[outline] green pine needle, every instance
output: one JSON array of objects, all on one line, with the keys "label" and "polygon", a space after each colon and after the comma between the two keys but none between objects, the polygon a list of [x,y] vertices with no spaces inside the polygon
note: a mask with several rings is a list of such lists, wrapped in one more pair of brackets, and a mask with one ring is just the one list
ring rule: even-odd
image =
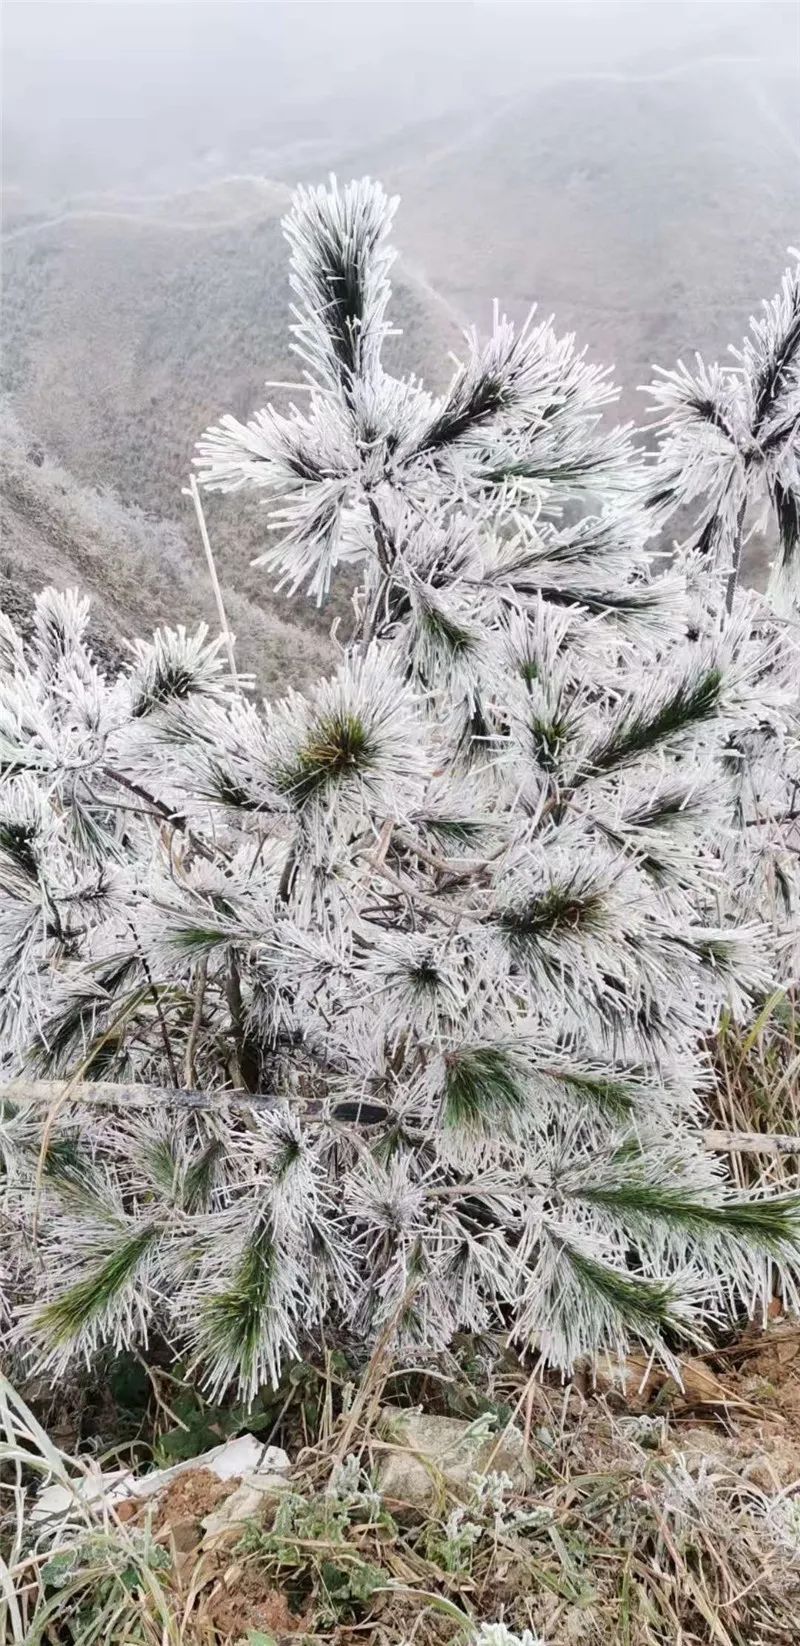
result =
[{"label": "green pine needle", "polygon": [[476,646],[475,636],[467,629],[436,607],[424,605],[420,613],[420,628],[426,638],[439,648],[451,659],[465,657],[474,651]]},{"label": "green pine needle", "polygon": [[502,1048],[490,1047],[463,1048],[448,1056],[444,1090],[444,1118],[446,1126],[487,1131],[520,1113],[525,1107],[525,1094],[512,1058]]},{"label": "green pine needle", "polygon": [[162,657],[154,668],[152,678],[140,687],[131,705],[131,712],[134,718],[143,718],[169,703],[188,699],[197,688],[197,672],[181,660]]},{"label": "green pine needle", "polygon": [[457,745],[457,755],[468,766],[474,762],[492,757],[496,748],[500,734],[499,726],[493,726],[479,696],[475,695],[467,710]]},{"label": "green pine needle", "polygon": [[625,710],[590,753],[582,775],[583,779],[606,774],[622,767],[642,754],[651,751],[671,738],[713,719],[718,712],[722,696],[723,672],[716,664],[708,666],[700,675],[692,669],[654,706],[632,706]]},{"label": "green pine needle", "polygon": [[178,1173],[178,1163],[176,1151],[170,1139],[162,1137],[150,1140],[143,1152],[143,1164],[154,1187],[171,1196],[175,1189]]},{"label": "green pine needle", "polygon": [[508,938],[514,951],[521,957],[542,938],[551,936],[562,930],[599,930],[605,910],[604,899],[600,890],[588,886],[582,890],[574,882],[559,886],[552,886],[545,892],[500,913],[496,918],[497,923]]},{"label": "green pine needle", "polygon": [[484,468],[481,477],[483,483],[489,485],[501,485],[509,480],[517,479],[568,486],[572,484],[579,485],[605,469],[605,460],[602,454],[585,453],[571,461],[560,463],[555,459],[532,456],[516,460],[510,460],[497,466]]},{"label": "green pine needle", "polygon": [[182,1204],[185,1211],[192,1213],[207,1209],[221,1162],[224,1157],[225,1151],[223,1143],[217,1139],[213,1139],[206,1147],[200,1156],[188,1169],[184,1179],[182,1195]]},{"label": "green pine needle", "polygon": [[19,872],[27,879],[36,882],[38,878],[39,866],[36,845],[37,829],[35,823],[9,819],[0,819],[0,852],[9,858]]},{"label": "green pine needle", "polygon": [[664,599],[660,590],[630,586],[620,589],[609,588],[605,590],[591,589],[587,587],[551,585],[535,583],[528,592],[539,594],[547,603],[560,607],[579,607],[593,615],[631,617],[646,615],[653,617],[664,611]]},{"label": "green pine needle", "polygon": [[220,1364],[236,1370],[242,1385],[248,1385],[254,1377],[270,1311],[273,1291],[277,1278],[277,1257],[270,1224],[262,1223],[249,1242],[240,1261],[232,1286],[209,1301],[205,1306],[203,1318],[203,1337],[208,1350],[218,1357]]},{"label": "green pine needle", "polygon": [[471,844],[480,839],[485,830],[485,825],[479,821],[471,818],[443,817],[420,817],[419,826],[427,830],[444,845]]},{"label": "green pine needle", "polygon": [[91,1160],[82,1148],[77,1136],[62,1135],[52,1137],[48,1144],[44,1162],[44,1177],[46,1182],[62,1201],[77,1210],[88,1211],[94,1219],[101,1215],[114,1223],[118,1222],[119,1210],[109,1202],[107,1188],[101,1177],[96,1174]]},{"label": "green pine needle", "polygon": [[182,923],[165,931],[165,939],[172,948],[193,959],[211,953],[214,949],[232,944],[235,940],[229,929],[213,927],[209,924],[198,924]]},{"label": "green pine needle", "polygon": [[487,371],[471,385],[467,386],[462,368],[462,375],[456,379],[441,410],[432,421],[418,449],[420,453],[440,450],[481,426],[496,415],[504,406],[508,397],[508,388],[504,376]]},{"label": "green pine needle", "polygon": [[410,966],[407,974],[412,990],[421,996],[434,996],[443,983],[441,973],[432,960],[423,960]]},{"label": "green pine needle", "polygon": [[643,1333],[647,1336],[675,1324],[674,1312],[676,1300],[673,1287],[667,1281],[657,1281],[619,1272],[590,1257],[565,1242],[563,1249],[579,1287],[592,1294],[615,1313],[631,1331]]},{"label": "green pine needle", "polygon": [[702,1237],[705,1232],[715,1231],[758,1244],[776,1253],[800,1242],[800,1192],[763,1199],[726,1199],[710,1202],[689,1187],[664,1185],[635,1178],[615,1184],[601,1184],[581,1188],[579,1198],[616,1214],[627,1227],[644,1229],[650,1224],[665,1224],[688,1236]]},{"label": "green pine needle", "polygon": [[321,797],[334,785],[352,776],[369,770],[374,763],[377,753],[374,741],[360,718],[354,714],[341,711],[317,722],[294,759],[279,769],[275,779],[278,788],[297,809],[302,809],[310,802]]},{"label": "green pine needle", "polygon": [[209,760],[207,771],[207,787],[209,798],[220,804],[237,810],[256,811],[260,809],[258,804],[234,775],[217,760]]},{"label": "green pine needle", "polygon": [[157,1225],[150,1225],[124,1240],[85,1280],[79,1282],[41,1310],[36,1318],[36,1326],[54,1347],[66,1345],[74,1341],[82,1332],[104,1317],[134,1278],[138,1269],[153,1247],[161,1232]]},{"label": "green pine needle", "polygon": [[691,787],[678,783],[660,789],[651,799],[632,806],[624,815],[624,824],[628,827],[640,829],[669,827],[672,823],[695,818],[703,813],[702,799]]},{"label": "green pine needle", "polygon": [[781,546],[781,565],[785,568],[790,567],[800,552],[800,491],[794,491],[776,482],[774,488],[774,499]]},{"label": "green pine needle", "polygon": [[557,769],[559,756],[569,736],[569,725],[566,717],[556,716],[548,720],[543,716],[533,716],[529,722],[530,744],[534,760],[544,770],[551,773]]},{"label": "green pine needle", "polygon": [[637,1106],[637,1097],[634,1089],[620,1081],[587,1075],[570,1073],[557,1075],[571,1093],[582,1099],[588,1100],[601,1114],[610,1119],[624,1119],[629,1116]]},{"label": "green pine needle", "polygon": [[[32,1049],[32,1057],[48,1071],[57,1072],[77,1050],[85,1057],[88,1042],[98,1036],[98,1020],[113,1007],[119,1007],[123,988],[141,964],[138,954],[132,953],[87,968],[88,976],[100,992],[90,994],[79,992],[67,997],[58,1010],[45,1024]],[[134,989],[129,998],[134,999],[141,990]]]},{"label": "green pine needle", "polygon": [[[320,288],[318,302],[332,350],[346,380],[358,374],[360,362],[360,339],[367,309],[365,274],[357,240],[334,231],[326,224],[319,222],[314,226],[319,240],[318,252],[315,262]],[[300,459],[302,472],[302,453]]]}]

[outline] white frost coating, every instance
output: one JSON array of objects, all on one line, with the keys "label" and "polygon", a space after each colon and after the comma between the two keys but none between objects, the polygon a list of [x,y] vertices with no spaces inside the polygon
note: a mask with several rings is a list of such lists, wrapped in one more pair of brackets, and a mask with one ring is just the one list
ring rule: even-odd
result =
[{"label": "white frost coating", "polygon": [[[341,560],[358,570],[354,623],[334,679],[261,707],[236,692],[221,643],[176,627],[138,644],[116,680],[95,666],[79,597],[45,592],[28,643],[0,623],[0,1058],[6,1080],[25,1072],[202,1089],[204,1106],[154,1104],[151,1115],[85,1111],[68,1091],[48,1122],[36,1103],[0,1103],[6,1333],[9,1347],[52,1365],[141,1342],[155,1328],[194,1353],[209,1388],[253,1391],[329,1319],[368,1340],[384,1329],[419,1354],[444,1347],[457,1329],[504,1330],[564,1372],[586,1351],[643,1342],[664,1355],[674,1330],[695,1337],[711,1315],[770,1296],[776,1267],[792,1299],[800,1222],[797,1196],[743,1198],[702,1146],[705,1041],[726,1006],[736,1013],[798,973],[796,629],[758,597],[740,591],[729,614],[731,554],[722,541],[758,466],[742,431],[757,424],[789,564],[786,496],[796,497],[796,455],[784,427],[797,395],[793,275],[731,371],[679,371],[663,381],[663,452],[648,465],[626,431],[599,423],[613,393],[607,376],[546,321],[515,330],[498,312],[490,339],[467,338],[465,359],[442,397],[384,373],[379,350],[387,325],[390,205],[374,183],[298,193],[289,223],[298,342],[311,389],[301,410],[222,420],[199,445],[205,485],[262,488],[278,536],[267,558],[280,579],[322,598]],[[661,571],[652,537],[665,512],[704,494],[707,554],[687,548]],[[233,1089],[272,1094],[255,1112],[227,1100]]]}]

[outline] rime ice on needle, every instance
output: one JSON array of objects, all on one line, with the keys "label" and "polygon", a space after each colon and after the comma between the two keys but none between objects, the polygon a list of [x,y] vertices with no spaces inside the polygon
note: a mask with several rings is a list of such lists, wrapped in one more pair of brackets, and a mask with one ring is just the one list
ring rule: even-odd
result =
[{"label": "rime ice on needle", "polygon": [[[343,1322],[367,1341],[384,1325],[421,1353],[443,1347],[459,1327],[501,1329],[566,1373],[583,1352],[644,1342],[658,1353],[734,1302],[753,1307],[779,1273],[792,1296],[800,1230],[799,1197],[741,1196],[701,1146],[705,1039],[726,1003],[739,1012],[796,966],[796,858],[783,848],[798,741],[792,627],[749,593],[727,614],[732,531],[754,475],[764,478],[780,519],[783,586],[797,559],[791,512],[797,505],[795,276],[791,276],[731,371],[679,371],[662,379],[662,450],[655,466],[603,418],[614,393],[608,378],[546,320],[515,328],[497,312],[489,340],[468,336],[464,361],[441,397],[385,371],[392,203],[369,181],[298,192],[289,220],[295,344],[307,378],[303,407],[220,421],[199,443],[203,484],[260,491],[273,541],[264,558],[283,583],[322,599],[341,562],[357,571],[356,623],[335,678],[264,707],[243,697],[217,641],[163,629],[111,680],[94,663],[81,599],[45,591],[29,642],[0,625],[0,1054],[6,1080],[33,1075],[125,1082],[126,1102],[113,1113],[67,1093],[42,1153],[44,1115],[33,1100],[0,1100],[9,1342],[51,1364],[142,1340],[152,1325],[193,1349],[208,1386],[254,1392],[323,1320]],[[666,513],[703,496],[702,545],[660,570],[652,535]],[[39,1263],[28,1259],[38,1197]],[[174,1097],[179,1086],[203,1090],[202,1105]],[[171,1088],[170,1105],[136,1088]]]}]

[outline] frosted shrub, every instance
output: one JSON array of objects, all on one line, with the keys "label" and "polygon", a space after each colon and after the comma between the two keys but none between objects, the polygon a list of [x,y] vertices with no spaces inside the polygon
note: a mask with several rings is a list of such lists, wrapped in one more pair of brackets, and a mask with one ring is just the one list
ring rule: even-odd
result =
[{"label": "frosted shrub", "polygon": [[[507,1330],[521,1347],[566,1372],[584,1352],[642,1342],[661,1354],[730,1305],[753,1307],[779,1271],[791,1296],[800,1222],[799,1196],[740,1195],[701,1143],[706,1037],[726,1003],[741,1012],[785,970],[792,936],[792,857],[779,858],[780,838],[749,827],[751,748],[765,764],[771,824],[798,749],[793,699],[784,686],[790,630],[749,594],[726,612],[726,567],[691,550],[662,570],[651,553],[653,477],[625,431],[600,422],[614,392],[605,373],[534,316],[519,331],[497,313],[489,341],[471,337],[445,395],[385,374],[392,207],[375,184],[299,192],[287,224],[295,298],[295,345],[307,372],[304,408],[221,421],[200,443],[200,474],[207,487],[261,489],[275,537],[263,560],[284,583],[322,599],[340,565],[356,576],[353,632],[336,673],[309,695],[258,706],[228,673],[221,643],[175,628],[138,644],[117,679],[104,679],[85,644],[85,603],[45,591],[29,646],[4,627],[0,743],[3,767],[0,1043],[8,1085],[0,1108],[11,1339],[51,1365],[142,1340],[153,1326],[193,1351],[209,1387],[254,1390],[327,1321],[368,1342],[380,1333],[433,1353],[459,1330]],[[783,894],[765,914],[766,861]]]},{"label": "frosted shrub", "polygon": [[743,544],[748,532],[774,518],[778,551],[772,568],[771,591],[775,604],[792,614],[800,594],[800,261],[786,269],[778,295],[763,305],[763,315],[751,321],[750,333],[740,349],[731,349],[736,365],[707,365],[697,355],[693,372],[681,361],[674,371],[660,371],[658,381],[651,385],[652,409],[660,418],[661,475],[652,503],[670,512],[679,504],[695,505],[697,546],[727,569],[727,607],[733,604]]}]

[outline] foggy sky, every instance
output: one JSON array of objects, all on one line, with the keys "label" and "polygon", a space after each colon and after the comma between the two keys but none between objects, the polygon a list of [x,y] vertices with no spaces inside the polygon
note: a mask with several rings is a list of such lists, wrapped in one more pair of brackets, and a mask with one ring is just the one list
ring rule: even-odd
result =
[{"label": "foggy sky", "polygon": [[475,4],[368,0],[361,4],[272,4],[265,0],[160,0],[97,0],[93,3],[6,0],[3,61],[5,181],[45,198],[119,186],[169,187],[201,174],[224,173],[281,155],[282,146],[333,162],[348,144],[368,149],[397,129],[459,110],[479,116],[486,105],[551,75],[657,67],[695,55],[792,57],[797,48],[798,8],[766,0],[692,0],[689,4],[647,0],[505,4],[500,0],[478,0]]}]

